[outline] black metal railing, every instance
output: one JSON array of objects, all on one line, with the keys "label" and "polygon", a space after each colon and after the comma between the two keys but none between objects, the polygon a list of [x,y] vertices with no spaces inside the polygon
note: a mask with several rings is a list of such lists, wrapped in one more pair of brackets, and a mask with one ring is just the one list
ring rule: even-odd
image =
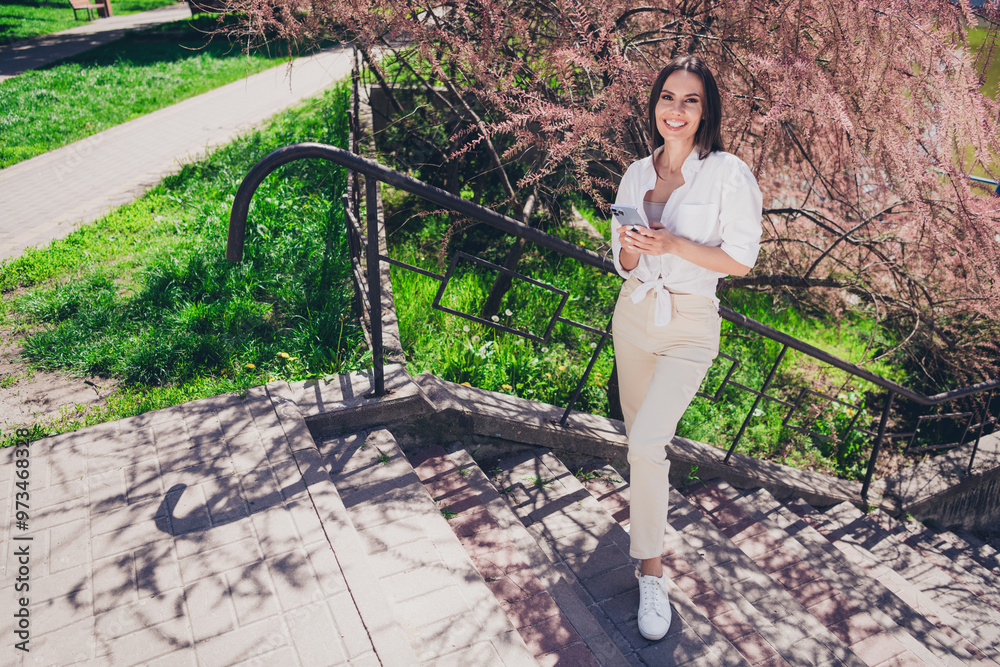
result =
[{"label": "black metal railing", "polygon": [[[349,235],[357,236],[349,245],[352,253],[361,252],[365,256],[373,359],[374,395],[385,395],[382,336],[381,261],[442,281],[433,308],[517,335],[546,342],[555,323],[569,324],[601,337],[559,423],[563,427],[610,335],[610,323],[602,330],[562,317],[567,293],[547,285],[542,286],[560,295],[560,302],[543,336],[537,336],[441,305],[441,297],[459,259],[484,262],[463,253],[456,253],[445,276],[402,262],[379,252],[378,188],[382,182],[437,205],[603,271],[615,272],[612,260],[355,154],[336,147],[313,143],[299,143],[275,150],[255,165],[241,183],[232,206],[226,257],[234,263],[242,259],[247,217],[252,196],[263,179],[284,164],[303,159],[323,159],[349,169],[348,192],[343,199]],[[862,500],[866,502],[879,451],[885,440],[909,436],[911,448],[921,423],[934,419],[955,418],[966,419],[963,438],[947,447],[962,445],[969,432],[976,433],[967,469],[971,473],[979,442],[986,429],[998,422],[991,414],[993,393],[1000,384],[998,379],[929,396],[888,379],[723,306],[719,315],[734,325],[778,343],[781,347],[761,387],[753,389],[732,379],[739,360],[724,354],[731,364],[720,385],[712,395],[700,393],[710,400],[719,400],[726,385],[755,394],[755,400],[725,456],[727,464],[763,400],[789,408],[783,423],[788,427],[822,437],[831,437],[787,424],[791,415],[799,409],[808,395],[821,397],[856,410],[843,439],[854,430],[874,439],[861,491]],[[885,390],[877,431],[871,431],[857,423],[865,407],[804,388],[792,402],[766,392],[790,348]],[[972,411],[922,416],[912,434],[887,434],[889,417],[897,397],[903,397],[927,408],[973,396],[986,396],[976,424]],[[365,176],[366,232],[363,237],[359,219],[361,201],[358,175]],[[542,284],[501,266],[489,265],[493,269],[517,279]],[[352,125],[357,121],[354,110]]]}]

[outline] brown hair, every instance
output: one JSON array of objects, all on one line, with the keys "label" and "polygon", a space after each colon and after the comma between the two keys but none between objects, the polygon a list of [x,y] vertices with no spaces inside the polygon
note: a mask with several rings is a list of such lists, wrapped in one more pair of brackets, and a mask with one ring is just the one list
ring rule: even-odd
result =
[{"label": "brown hair", "polygon": [[680,70],[696,74],[702,81],[705,94],[703,105],[704,114],[694,138],[695,144],[699,150],[699,158],[704,159],[712,152],[724,150],[721,132],[721,98],[713,74],[704,61],[693,55],[675,57],[658,74],[651,89],[648,107],[648,123],[654,151],[665,143],[657,128],[654,112],[666,80],[673,72]]}]

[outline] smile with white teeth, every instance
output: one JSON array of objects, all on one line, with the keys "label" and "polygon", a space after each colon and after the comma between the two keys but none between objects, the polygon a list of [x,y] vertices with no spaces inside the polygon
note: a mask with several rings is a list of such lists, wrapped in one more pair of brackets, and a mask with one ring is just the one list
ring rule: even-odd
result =
[{"label": "smile with white teeth", "polygon": [[682,127],[688,123],[678,121],[674,121],[666,120],[668,121],[664,121],[667,125],[671,127],[678,128]]}]

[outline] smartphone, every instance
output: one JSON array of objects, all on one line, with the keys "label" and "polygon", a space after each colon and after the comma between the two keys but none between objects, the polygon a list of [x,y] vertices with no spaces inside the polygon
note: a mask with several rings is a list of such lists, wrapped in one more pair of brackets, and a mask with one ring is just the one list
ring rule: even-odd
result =
[{"label": "smartphone", "polygon": [[643,219],[635,206],[625,205],[612,205],[610,209],[617,222],[624,226],[633,226],[648,227],[648,225]]}]

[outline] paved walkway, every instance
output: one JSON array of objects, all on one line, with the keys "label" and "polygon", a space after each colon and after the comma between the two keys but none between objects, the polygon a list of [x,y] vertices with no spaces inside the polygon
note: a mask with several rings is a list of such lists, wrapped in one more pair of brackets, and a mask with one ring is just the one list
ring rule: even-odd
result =
[{"label": "paved walkway", "polygon": [[[0,451],[0,507],[5,524],[0,585],[0,633],[5,638],[0,665],[102,664],[227,665],[263,658],[274,665],[408,664],[395,656],[410,649],[404,638],[366,609],[370,567],[359,549],[342,547],[349,520],[300,414],[283,396],[286,385],[250,389],[246,397],[219,396],[37,441],[31,445],[27,466],[15,468],[12,448]],[[12,522],[15,470],[26,470],[30,510],[28,521],[17,530]],[[15,610],[28,609],[29,654],[14,649]],[[15,576],[30,584],[16,594]]]},{"label": "paved walkway", "polygon": [[187,3],[179,3],[146,12],[95,20],[66,30],[16,42],[11,45],[0,46],[0,81],[58,60],[69,57],[120,38],[128,31],[181,20],[192,17]]},{"label": "paved walkway", "polygon": [[26,248],[68,235],[78,224],[94,221],[115,207],[131,201],[184,164],[198,159],[212,148],[229,141],[287,107],[316,94],[349,74],[352,63],[348,49],[339,47],[295,60],[290,68],[284,64],[144,116],[0,171],[0,260],[19,255]]}]

